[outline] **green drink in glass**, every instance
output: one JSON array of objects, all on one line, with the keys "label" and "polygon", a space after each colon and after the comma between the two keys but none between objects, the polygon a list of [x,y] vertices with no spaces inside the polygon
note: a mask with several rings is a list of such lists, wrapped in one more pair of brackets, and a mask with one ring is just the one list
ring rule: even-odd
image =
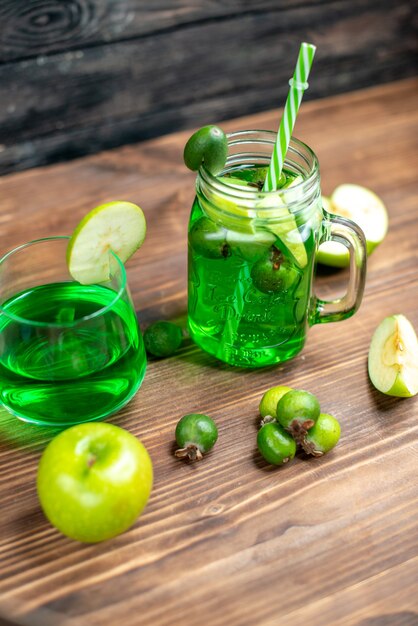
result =
[{"label": "green drink in glass", "polygon": [[[276,135],[269,131],[244,131],[228,136],[228,157],[224,170],[215,177],[202,164],[197,177],[197,193],[192,209],[189,227],[189,293],[188,312],[190,333],[195,342],[209,353],[230,364],[245,367],[258,367],[286,361],[300,352],[304,345],[308,328],[312,324],[345,319],[353,314],[360,304],[364,287],[366,264],[365,240],[361,230],[352,222],[329,214],[322,210],[318,161],[310,147],[295,139],[291,140],[278,191],[264,193],[262,189]],[[321,242],[333,239],[345,244],[351,254],[351,269],[347,294],[337,301],[325,302],[315,297],[312,288],[316,250]]]},{"label": "green drink in glass", "polygon": [[145,351],[128,288],[125,269],[119,258],[110,251],[110,279],[104,283],[83,285],[71,279],[66,263],[67,237],[56,237],[28,243],[10,252],[0,260],[1,305],[0,310],[0,399],[5,408],[23,420],[46,425],[63,426],[104,418],[118,410],[135,394],[143,379],[146,367]]}]

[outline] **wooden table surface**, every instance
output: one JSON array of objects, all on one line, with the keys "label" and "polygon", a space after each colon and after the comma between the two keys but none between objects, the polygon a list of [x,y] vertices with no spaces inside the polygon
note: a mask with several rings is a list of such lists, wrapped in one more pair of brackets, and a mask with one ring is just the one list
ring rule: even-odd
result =
[{"label": "wooden table surface", "polygon": [[[370,258],[365,296],[359,312],[349,321],[312,327],[304,352],[288,364],[254,371],[232,369],[202,352],[188,340],[176,357],[149,363],[145,380],[135,399],[111,420],[142,439],[153,459],[156,485],[144,514],[127,533],[100,545],[83,545],[65,538],[49,525],[39,508],[35,487],[36,468],[41,453],[54,431],[21,423],[3,410],[0,416],[0,614],[24,624],[47,626],[178,625],[237,626],[316,625],[351,626],[409,625],[417,623],[418,534],[417,529],[417,399],[396,399],[379,394],[369,383],[366,366],[369,341],[376,326],[385,316],[402,311],[418,330],[418,266],[417,155],[418,81],[410,80],[304,104],[297,125],[296,135],[314,148],[320,159],[324,194],[343,182],[361,183],[375,190],[386,202],[390,218],[389,236]],[[83,214],[101,201],[127,199],[142,205],[148,221],[148,237],[141,251],[128,264],[130,286],[142,327],[159,318],[184,320],[186,311],[186,227],[193,194],[194,175],[182,165],[182,148],[189,133],[178,134],[62,164],[0,178],[1,253],[32,238],[70,233]],[[271,469],[256,452],[257,409],[262,392],[277,383],[307,389],[318,395],[323,409],[339,418],[343,433],[337,449],[320,459],[298,458],[287,467]],[[208,413],[219,423],[219,441],[201,464],[188,465],[173,458],[173,428],[181,415],[194,411]],[[322,270],[317,280],[317,291],[328,298],[344,290],[346,272]],[[277,128],[277,110],[223,124],[225,129]]]}]

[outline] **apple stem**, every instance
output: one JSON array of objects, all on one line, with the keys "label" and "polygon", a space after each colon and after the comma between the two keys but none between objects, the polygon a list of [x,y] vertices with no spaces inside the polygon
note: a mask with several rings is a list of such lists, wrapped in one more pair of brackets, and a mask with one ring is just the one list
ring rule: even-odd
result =
[{"label": "apple stem", "polygon": [[96,462],[97,458],[95,455],[90,455],[87,461],[87,464],[88,468],[91,468],[94,464]]}]

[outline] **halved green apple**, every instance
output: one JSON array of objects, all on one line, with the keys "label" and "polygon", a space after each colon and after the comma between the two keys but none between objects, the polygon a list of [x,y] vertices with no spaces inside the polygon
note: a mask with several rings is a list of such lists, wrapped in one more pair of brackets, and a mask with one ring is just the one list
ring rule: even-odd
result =
[{"label": "halved green apple", "polygon": [[[368,255],[382,242],[386,234],[388,226],[388,216],[385,206],[379,197],[368,189],[359,185],[349,184],[343,184],[336,188],[330,198],[322,196],[323,206],[326,211],[352,220],[361,227],[365,235]],[[332,241],[322,243],[317,253],[317,262],[334,267],[345,267],[349,265],[349,253],[345,245]]]},{"label": "halved green apple", "polygon": [[401,397],[410,397],[418,394],[418,340],[412,324],[404,315],[399,314],[385,318],[379,325],[372,336],[368,359],[368,370],[371,381],[378,390],[387,395]]}]

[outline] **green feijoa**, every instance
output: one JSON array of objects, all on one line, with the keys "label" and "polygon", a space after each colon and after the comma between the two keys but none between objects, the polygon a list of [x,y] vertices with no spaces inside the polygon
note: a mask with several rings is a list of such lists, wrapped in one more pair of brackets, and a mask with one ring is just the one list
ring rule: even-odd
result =
[{"label": "green feijoa", "polygon": [[227,242],[230,246],[232,254],[239,256],[249,263],[255,263],[260,260],[267,257],[275,238],[271,233],[266,232],[242,233],[231,230],[227,232]]},{"label": "green feijoa", "polygon": [[262,418],[265,418],[269,416],[275,419],[277,415],[277,405],[282,396],[291,390],[291,388],[287,386],[275,386],[266,391],[263,396],[260,402],[259,407],[259,411]]},{"label": "green feijoa", "polygon": [[181,328],[172,322],[164,321],[157,321],[149,326],[144,333],[144,342],[146,350],[149,354],[158,357],[166,357],[172,355],[180,346],[182,342],[182,332]]},{"label": "green feijoa", "polygon": [[203,459],[203,454],[212,449],[218,438],[218,431],[215,423],[209,416],[202,414],[193,414],[184,415],[178,423],[176,427],[175,434],[176,441],[179,448],[175,451],[175,456],[179,458],[186,458],[192,461]]},{"label": "green feijoa", "polygon": [[220,172],[224,167],[226,162],[228,150],[227,137],[220,127],[210,125],[201,128],[189,138],[184,149],[184,161],[187,167],[193,171],[197,171],[203,163],[207,169],[214,175]]},{"label": "green feijoa", "polygon": [[296,444],[293,438],[276,422],[266,423],[258,432],[257,437],[257,445],[261,454],[266,461],[274,465],[282,465],[294,458],[296,450]]},{"label": "green feijoa", "polygon": [[297,277],[297,272],[290,264],[286,262],[282,253],[277,248],[273,246],[265,257],[257,261],[253,266],[251,272],[251,276],[254,286],[263,293],[269,294],[288,289],[293,284]]},{"label": "green feijoa", "polygon": [[313,427],[320,414],[320,406],[317,398],[309,392],[301,390],[291,390],[280,398],[277,407],[277,420],[299,443],[308,430]]},{"label": "green feijoa", "polygon": [[329,451],[336,446],[340,438],[341,430],[339,422],[332,416],[321,412],[315,424],[305,435],[301,443],[304,450],[307,453],[317,457],[321,456]]},{"label": "green feijoa", "polygon": [[189,238],[190,244],[194,252],[210,259],[224,259],[230,256],[230,247],[226,240],[226,229],[219,226],[207,217],[203,216],[198,219],[193,225],[190,231]]}]

